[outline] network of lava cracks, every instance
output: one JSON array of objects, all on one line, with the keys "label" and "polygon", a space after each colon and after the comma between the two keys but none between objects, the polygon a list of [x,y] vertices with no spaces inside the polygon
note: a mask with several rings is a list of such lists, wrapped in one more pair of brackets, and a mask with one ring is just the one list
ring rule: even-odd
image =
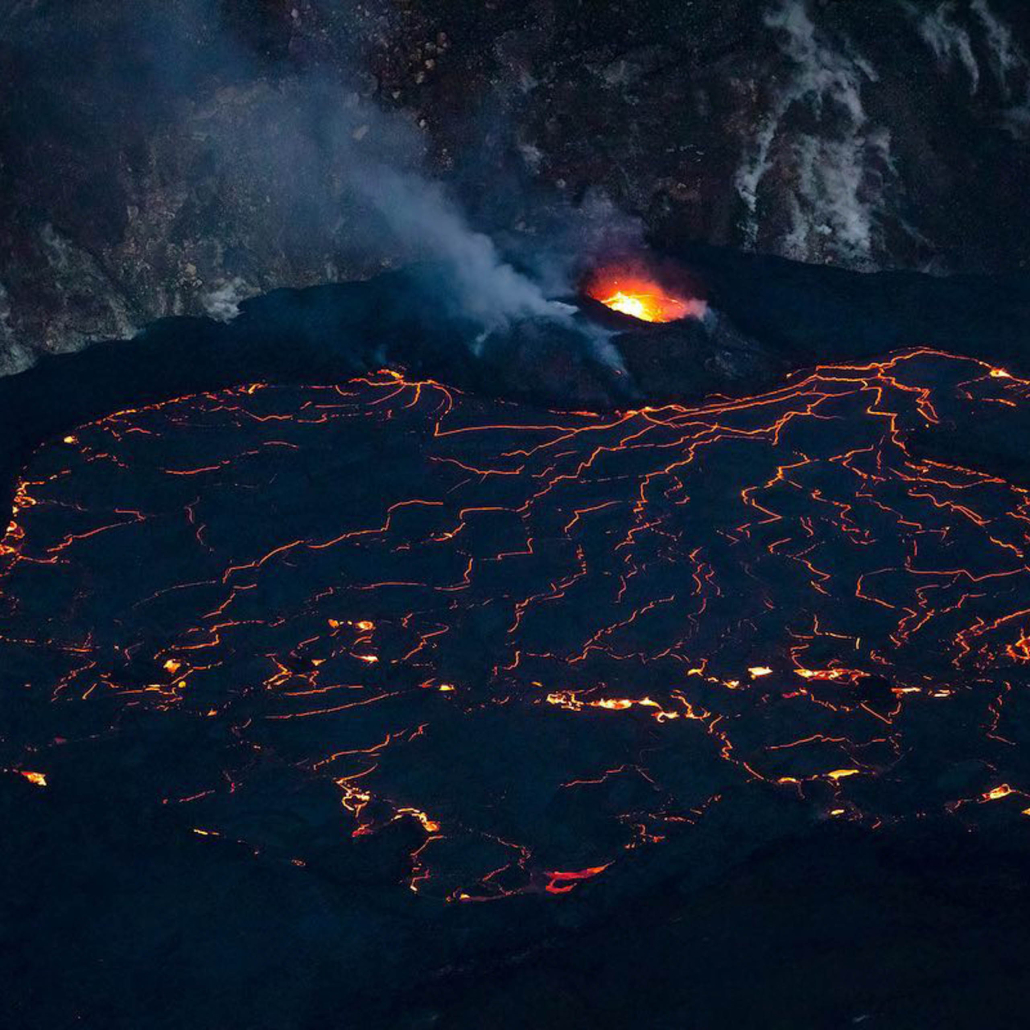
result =
[{"label": "network of lava cracks", "polygon": [[[1029,402],[1030,383],[976,361],[922,348],[875,363],[819,367],[762,396],[612,413],[546,412],[477,398],[388,371],[322,389],[252,385],[112,414],[40,449],[21,478],[0,558],[4,694],[45,700],[43,725],[3,740],[3,766],[42,788],[79,767],[67,758],[170,718],[198,727],[187,760],[166,762],[143,800],[182,813],[182,832],[241,840],[257,854],[283,855],[303,866],[305,833],[277,829],[308,791],[334,792],[332,835],[362,839],[403,822],[418,835],[405,874],[411,891],[449,901],[491,900],[528,892],[565,894],[684,834],[703,834],[713,811],[784,796],[810,819],[843,819],[871,829],[943,812],[971,826],[1029,815],[1027,667],[1030,656],[1029,494],[993,474],[912,456],[906,435]],[[253,816],[271,807],[279,825]]]}]

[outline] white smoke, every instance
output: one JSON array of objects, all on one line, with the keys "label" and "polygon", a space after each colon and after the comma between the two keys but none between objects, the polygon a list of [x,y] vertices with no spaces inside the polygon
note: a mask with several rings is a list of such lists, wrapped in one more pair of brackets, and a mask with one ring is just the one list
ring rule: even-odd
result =
[{"label": "white smoke", "polygon": [[867,176],[867,165],[871,157],[878,157],[881,167],[890,167],[890,136],[886,130],[877,130],[862,138],[851,137],[841,141],[821,140],[803,135],[795,149],[799,187],[797,195],[791,197],[792,222],[790,232],[784,240],[784,251],[788,256],[805,257],[810,253],[812,232],[832,239],[833,246],[843,257],[868,258],[874,250],[874,213],[868,204],[861,201]]},{"label": "white smoke", "polygon": [[202,304],[208,316],[218,321],[229,322],[240,314],[239,303],[254,292],[248,289],[245,282],[239,277],[233,277],[218,286],[214,289],[202,295]]},{"label": "white smoke", "polygon": [[1015,42],[1010,30],[990,9],[986,0],[972,0],[971,9],[983,26],[993,72],[1006,106],[1003,112],[1003,123],[1010,133],[1019,139],[1026,139],[1030,134],[1030,64]]},{"label": "white smoke", "polygon": [[[473,227],[429,168],[425,123],[408,111],[384,109],[376,100],[376,85],[357,42],[344,69],[255,76],[252,54],[225,25],[219,0],[179,0],[173,5],[144,5],[136,15],[131,5],[100,28],[109,46],[143,36],[150,44],[139,64],[106,66],[96,75],[97,87],[119,94],[133,89],[174,104],[174,116],[138,143],[150,155],[137,181],[129,177],[131,229],[96,257],[48,224],[39,231],[40,248],[62,297],[100,297],[108,307],[73,338],[72,346],[113,335],[130,336],[147,318],[200,311],[223,322],[235,318],[243,298],[284,284],[303,285],[334,278],[342,266],[350,279],[420,259],[434,268],[440,304],[478,324],[484,336],[525,317],[568,319],[571,308],[548,297],[569,293],[571,279],[544,287],[504,258],[495,239]],[[46,349],[49,341],[30,340],[24,348],[11,339],[19,322],[18,294],[11,282],[11,300],[0,296],[0,373],[24,366],[30,352]],[[152,246],[170,267],[159,272],[134,256]],[[106,270],[121,265],[139,269],[138,278],[115,282]],[[172,225],[188,227],[181,246],[166,246]],[[63,329],[59,348],[68,349],[68,332]]]},{"label": "white smoke", "polygon": [[[886,180],[892,172],[889,132],[870,124],[862,102],[862,84],[877,81],[877,74],[870,64],[845,43],[840,50],[815,27],[805,0],[783,0],[780,6],[765,15],[765,24],[777,33],[780,48],[791,64],[791,75],[775,96],[736,175],[735,185],[749,215],[744,228],[746,242],[753,247],[758,241],[761,184],[770,171],[782,172],[796,183],[790,200],[791,225],[787,234],[771,245],[786,256],[805,260],[822,255],[861,267],[870,263],[877,240],[877,226]],[[819,126],[817,133],[789,135],[783,122],[796,106],[804,107]]]},{"label": "white smoke", "polygon": [[960,61],[969,76],[971,93],[976,93],[980,83],[980,68],[973,50],[972,40],[969,31],[957,21],[956,5],[954,0],[945,0],[933,11],[923,12],[907,0],[901,5],[915,21],[917,30],[924,41],[934,53],[939,67],[946,71],[950,70],[956,60]]},{"label": "white smoke", "polygon": [[352,177],[353,188],[368,200],[401,247],[433,261],[443,274],[460,311],[489,331],[504,328],[511,320],[526,317],[566,318],[572,309],[567,305],[548,299],[539,286],[502,259],[493,240],[485,234],[474,231],[440,184],[413,173],[401,172],[386,166],[372,167],[358,166]]},{"label": "white smoke", "polygon": [[[295,241],[304,230],[324,233],[347,258],[370,270],[421,260],[434,268],[440,303],[478,323],[488,333],[523,317],[564,317],[569,309],[548,299],[541,288],[502,257],[493,238],[473,228],[446,189],[426,168],[426,138],[417,123],[405,113],[385,111],[372,99],[328,81],[296,77],[276,87],[250,90],[246,105],[230,108],[237,120],[226,119],[222,104],[204,125],[221,154],[220,165],[234,170],[248,193],[264,196]],[[224,274],[212,280],[218,287],[201,298],[208,313],[224,320],[232,317],[250,277]]]},{"label": "white smoke", "polygon": [[945,0],[931,11],[924,11],[909,0],[901,0],[901,5],[913,21],[920,36],[930,48],[941,71],[948,73],[958,59],[969,77],[971,94],[976,94],[988,75],[993,82],[1002,101],[1001,122],[1008,131],[1018,138],[1026,138],[1030,133],[1030,65],[1016,43],[1011,30],[991,9],[987,0],[970,0],[968,26],[960,23],[961,14],[955,0]]},{"label": "white smoke", "polygon": [[0,282],[0,376],[15,374],[29,368],[33,363],[34,357],[31,351],[17,340],[10,323],[11,309],[8,293],[4,285]]},{"label": "white smoke", "polygon": [[996,17],[990,9],[986,0],[972,0],[971,9],[981,23],[985,32],[991,58],[994,73],[1004,92],[1008,94],[1010,77],[1015,73],[1026,70],[1026,63],[1014,41],[1010,29]]}]

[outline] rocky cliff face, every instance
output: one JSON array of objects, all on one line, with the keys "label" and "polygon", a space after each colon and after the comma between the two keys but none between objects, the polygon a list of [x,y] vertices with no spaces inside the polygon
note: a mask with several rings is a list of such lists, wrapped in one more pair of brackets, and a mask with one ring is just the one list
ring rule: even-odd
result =
[{"label": "rocky cliff face", "polygon": [[584,201],[637,217],[651,238],[670,245],[699,240],[860,269],[1009,270],[1025,266],[1030,213],[1019,193],[1030,172],[1030,11],[1020,1],[786,0],[711,3],[534,1],[378,0],[351,6],[315,0],[84,2],[71,9],[52,0],[21,0],[0,18],[0,313],[0,364],[5,372],[26,365],[37,351],[59,351],[172,314],[232,315],[240,298],[272,288],[360,276],[424,253],[416,232],[400,232],[355,189],[353,162],[369,160],[443,182],[476,225],[522,255],[539,249]]}]

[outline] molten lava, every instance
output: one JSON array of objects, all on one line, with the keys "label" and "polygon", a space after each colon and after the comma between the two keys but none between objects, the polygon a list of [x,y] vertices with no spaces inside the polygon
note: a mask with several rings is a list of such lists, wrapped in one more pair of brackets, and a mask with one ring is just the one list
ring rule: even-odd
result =
[{"label": "molten lava", "polygon": [[116,412],[36,451],[15,486],[9,530],[0,540],[0,696],[18,699],[18,719],[0,735],[0,773],[42,788],[75,779],[99,792],[115,769],[145,768],[119,803],[193,844],[269,864],[331,868],[362,891],[376,881],[438,903],[492,901],[519,896],[602,898],[632,861],[642,878],[703,853],[735,827],[737,856],[822,817],[849,822],[854,833],[947,817],[969,828],[1022,823],[1030,809],[1030,489],[995,472],[929,458],[912,443],[989,416],[995,405],[1030,406],[1030,383],[975,360],[924,348],[875,361],[816,367],[761,395],[618,412],[540,412],[385,371],[328,386],[244,386]]},{"label": "molten lava", "polygon": [[622,274],[605,270],[594,277],[587,289],[588,295],[611,309],[643,321],[658,323],[670,322],[689,317],[703,317],[707,306],[703,300],[670,295],[657,282],[642,276]]}]

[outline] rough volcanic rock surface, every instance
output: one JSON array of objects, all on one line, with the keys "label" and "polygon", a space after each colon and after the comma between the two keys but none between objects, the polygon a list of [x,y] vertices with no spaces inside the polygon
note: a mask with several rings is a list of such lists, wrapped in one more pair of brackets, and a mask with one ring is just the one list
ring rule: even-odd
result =
[{"label": "rough volcanic rock surface", "polygon": [[1027,214],[1015,200],[1030,168],[1027,133],[1030,14],[1018,0],[974,0],[970,3],[832,2],[705,3],[537,1],[470,4],[447,0],[376,0],[366,3],[183,0],[138,4],[39,0],[12,4],[0,18],[0,80],[6,100],[0,120],[0,328],[5,368],[19,367],[38,350],[62,350],[172,314],[232,314],[237,299],[266,289],[363,275],[412,255],[353,198],[344,173],[354,151],[376,153],[445,181],[478,227],[500,234],[521,253],[540,247],[546,230],[591,192],[602,191],[666,245],[700,240],[858,268],[1013,269],[1027,260]]},{"label": "rough volcanic rock surface", "polygon": [[[979,361],[927,349],[874,362],[824,366],[757,397],[612,413],[542,411],[383,371],[324,386],[240,386],[117,411],[49,439],[19,475],[11,522],[0,541],[0,807],[6,828],[0,847],[0,1012],[5,1026],[138,1028],[493,1027],[847,1026],[874,1018],[884,1026],[1011,1024],[1025,978],[1026,857],[1030,844],[1026,491],[989,465],[924,462],[907,441],[1030,406],[1030,381]],[[99,358],[102,346],[52,365]],[[756,968],[742,990],[741,955]]]}]

